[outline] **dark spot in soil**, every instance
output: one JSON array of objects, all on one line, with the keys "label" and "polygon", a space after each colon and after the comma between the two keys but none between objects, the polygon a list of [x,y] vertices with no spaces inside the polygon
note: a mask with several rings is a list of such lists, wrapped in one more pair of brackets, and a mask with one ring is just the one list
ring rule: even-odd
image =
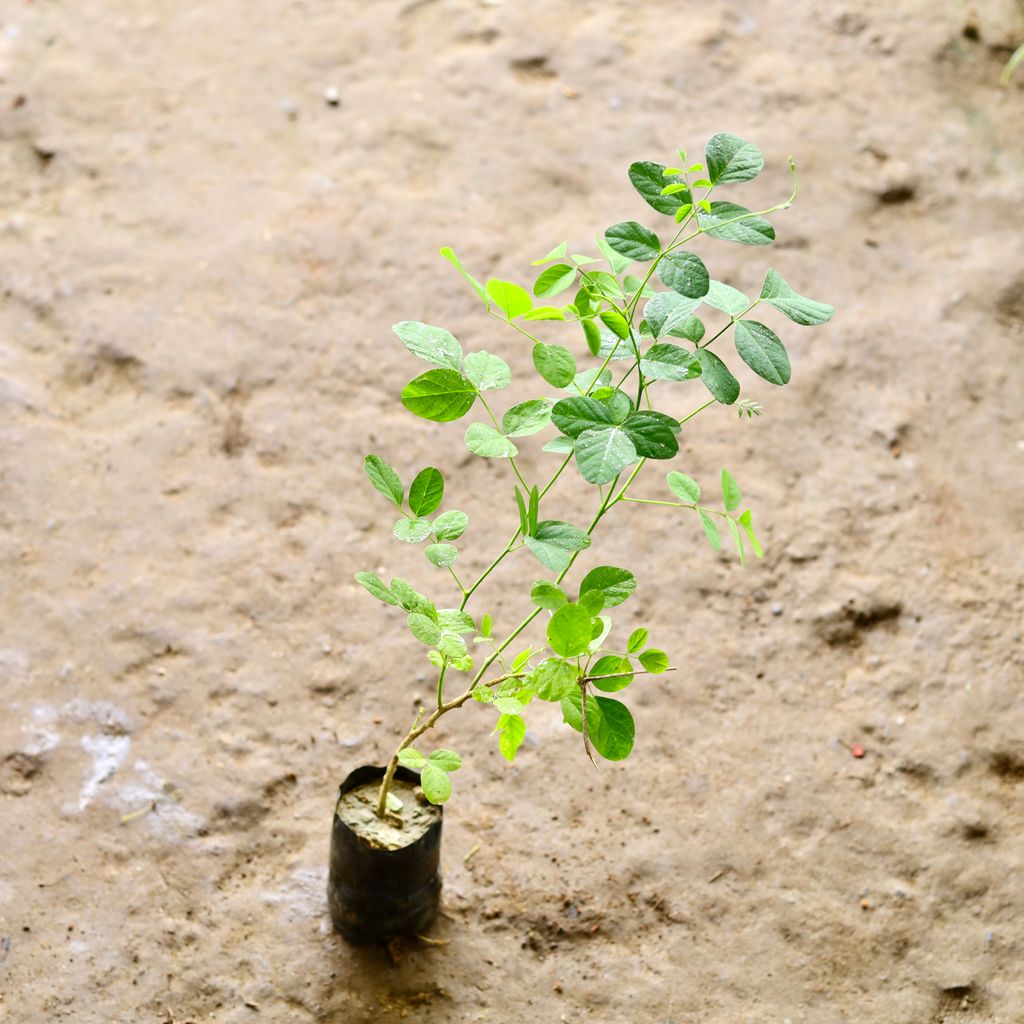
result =
[{"label": "dark spot in soil", "polygon": [[230,458],[238,457],[249,444],[250,438],[245,429],[242,414],[238,409],[232,409],[225,422],[220,443],[220,450]]},{"label": "dark spot in soil", "polygon": [[1005,781],[1012,783],[1018,783],[1024,780],[1024,756],[1007,750],[994,751],[990,756],[989,761],[990,770],[997,776]]},{"label": "dark spot in soil", "polygon": [[0,764],[0,793],[16,797],[27,795],[32,786],[34,778],[42,772],[44,761],[42,754],[30,754],[19,750],[6,756]]},{"label": "dark spot in soil", "polygon": [[914,186],[908,183],[895,183],[882,189],[878,194],[878,198],[879,202],[885,205],[897,205],[912,201],[916,195],[916,190]]},{"label": "dark spot in soil", "polygon": [[553,78],[557,72],[548,65],[548,58],[545,54],[532,56],[514,59],[510,63],[511,70],[520,78],[534,80],[543,80]]},{"label": "dark spot in soil", "polygon": [[817,616],[815,627],[819,635],[831,646],[860,643],[861,634],[885,623],[895,622],[904,611],[900,601],[879,596],[861,598],[850,598],[837,608],[826,609]]},{"label": "dark spot in soil", "polygon": [[1020,275],[1000,293],[996,301],[996,311],[998,316],[1003,319],[1014,322],[1024,322],[1024,275]]},{"label": "dark spot in soil", "polygon": [[233,830],[248,830],[258,825],[270,809],[262,802],[253,798],[241,798],[236,800],[226,800],[218,802],[214,808],[214,820],[224,827]]}]

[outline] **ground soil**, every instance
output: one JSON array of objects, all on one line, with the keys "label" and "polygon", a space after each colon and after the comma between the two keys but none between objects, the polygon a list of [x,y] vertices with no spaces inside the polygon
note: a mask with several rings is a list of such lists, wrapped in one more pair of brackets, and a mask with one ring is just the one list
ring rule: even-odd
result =
[{"label": "ground soil", "polygon": [[[1021,566],[1024,441],[1024,87],[998,88],[999,67],[1024,35],[1020,4],[1006,2],[712,3],[425,0],[407,3],[39,0],[5,5],[0,36],[0,698],[0,1018],[6,1022],[507,1021],[691,1024],[1013,1024],[1024,1019],[1024,735]],[[425,319],[506,357],[520,380],[532,374],[528,346],[490,320],[436,249],[450,243],[478,274],[528,280],[527,263],[566,237],[577,252],[610,222],[657,219],[631,191],[626,165],[698,147],[717,129],[759,142],[769,165],[740,201],[769,203],[788,190],[785,156],[797,158],[804,188],[770,251],[716,243],[701,248],[716,277],[756,290],[768,261],[801,291],[836,304],[836,320],[816,330],[778,323],[796,368],[788,389],[742,380],[768,415],[748,423],[724,408],[693,420],[676,467],[710,483],[727,463],[757,513],[768,555],[747,569],[708,550],[694,523],[651,508],[620,509],[583,564],[627,565],[643,582],[617,620],[648,625],[680,671],[627,690],[639,733],[632,759],[596,770],[554,707],[531,712],[525,749],[510,768],[489,736],[494,711],[472,703],[446,719],[436,741],[465,755],[444,820],[445,911],[427,943],[357,951],[331,933],[323,890],[336,785],[354,765],[385,761],[433,684],[420,645],[351,579],[362,568],[438,586],[419,551],[395,543],[383,502],[361,478],[364,451],[380,451],[406,475],[430,461],[449,474],[451,502],[471,515],[460,565],[479,572],[515,523],[508,468],[466,456],[461,429],[413,420],[396,397],[418,366],[389,331],[393,320]],[[526,554],[509,561],[484,605],[501,626],[518,620],[535,567]],[[591,499],[570,486],[552,498],[560,517],[583,522]],[[524,443],[523,470],[538,477],[553,458]]]}]

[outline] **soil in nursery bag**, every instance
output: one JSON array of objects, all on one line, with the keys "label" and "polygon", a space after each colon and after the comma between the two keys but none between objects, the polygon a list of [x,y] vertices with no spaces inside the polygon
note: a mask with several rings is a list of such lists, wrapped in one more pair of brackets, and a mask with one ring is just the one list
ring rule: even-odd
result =
[{"label": "soil in nursery bag", "polygon": [[376,780],[361,785],[344,794],[338,802],[337,816],[372,849],[397,850],[410,845],[424,835],[433,823],[441,819],[439,808],[427,802],[418,785],[395,777],[389,792],[403,804],[400,810],[388,812],[384,819],[377,816],[376,809],[380,782]]}]

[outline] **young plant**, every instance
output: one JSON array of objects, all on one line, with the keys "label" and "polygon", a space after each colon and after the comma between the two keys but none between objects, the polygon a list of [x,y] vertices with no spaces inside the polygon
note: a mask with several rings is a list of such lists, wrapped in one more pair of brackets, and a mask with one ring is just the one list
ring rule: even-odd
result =
[{"label": "young plant", "polygon": [[[513,476],[506,498],[518,510],[518,526],[501,550],[474,581],[462,580],[455,568],[469,517],[455,508],[435,516],[445,497],[445,480],[434,466],[419,471],[407,491],[397,473],[377,455],[366,455],[365,469],[370,482],[399,512],[393,535],[407,544],[425,544],[424,556],[456,588],[457,600],[446,607],[398,577],[386,582],[366,571],[355,577],[372,596],[405,612],[408,627],[437,670],[436,701],[420,712],[390,760],[379,791],[377,813],[383,817],[397,764],[419,770],[425,798],[437,805],[446,801],[461,758],[451,750],[414,746],[443,716],[471,701],[489,706],[502,756],[513,761],[526,733],[525,715],[535,701],[559,704],[564,722],[581,735],[586,756],[618,761],[630,755],[635,723],[625,703],[606,694],[622,692],[640,675],[670,671],[668,656],[648,643],[648,629],[636,628],[623,640],[613,640],[610,611],[630,598],[638,582],[630,570],[602,564],[584,576],[574,594],[564,584],[579,554],[591,547],[599,523],[621,504],[654,505],[694,517],[714,550],[727,532],[741,561],[763,552],[736,481],[726,468],[720,473],[720,498],[707,500],[695,479],[675,469],[666,473],[664,497],[638,497],[633,492],[641,472],[651,461],[665,463],[677,456],[682,426],[712,405],[735,405],[741,418],[761,415],[761,405],[743,398],[721,347],[728,333],[739,358],[759,377],[777,387],[790,382],[790,362],[782,342],[759,314],[775,311],[799,326],[822,324],[833,316],[833,307],[801,296],[774,270],[768,269],[759,294],[751,297],[711,276],[702,258],[687,247],[706,239],[763,247],[776,237],[767,215],[790,207],[798,191],[792,159],[792,194],[784,201],[756,213],[718,194],[757,176],[765,161],[756,146],[724,132],[707,141],[703,162],[693,162],[681,150],[677,167],[644,160],[629,167],[629,179],[646,204],[669,220],[668,241],[636,220],[613,224],[596,241],[597,256],[570,254],[564,242],[533,263],[541,269],[530,291],[507,280],[477,281],[447,246],[441,250],[477,294],[488,314],[505,323],[531,348],[533,364],[547,387],[542,395],[498,411],[492,394],[510,385],[510,368],[500,356],[484,351],[467,353],[445,328],[408,320],[395,324],[394,331],[412,354],[431,365],[403,389],[401,401],[412,414],[441,424],[461,419],[476,407],[483,416],[465,429],[465,444],[479,458],[507,460]],[[469,604],[500,563],[513,556],[534,558],[552,577],[537,578],[528,592],[529,609],[519,622],[498,631],[490,613],[471,614]],[[585,527],[542,515],[553,487],[571,464],[596,491],[595,512]],[[552,428],[555,434],[541,448],[557,460],[547,480],[531,479],[517,460],[524,440]],[[531,332],[541,320],[563,323],[583,342],[591,364],[583,367],[570,348],[542,341]],[[509,649],[540,615],[547,619],[543,638],[511,654]],[[672,398],[688,398],[695,388],[709,394],[681,416],[665,411]],[[463,679],[456,696],[447,695],[454,676]],[[697,312],[720,321],[711,331]]]}]

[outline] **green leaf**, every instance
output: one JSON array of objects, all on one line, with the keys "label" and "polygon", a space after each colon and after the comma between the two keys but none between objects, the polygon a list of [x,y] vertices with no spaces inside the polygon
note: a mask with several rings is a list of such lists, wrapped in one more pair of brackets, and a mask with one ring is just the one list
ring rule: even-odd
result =
[{"label": "green leaf", "polygon": [[636,578],[630,571],[612,566],[599,566],[587,573],[580,585],[580,596],[593,591],[598,591],[603,595],[605,607],[611,608],[623,604],[635,590],[637,585]]},{"label": "green leaf", "polygon": [[427,762],[422,769],[420,780],[423,794],[431,804],[437,805],[444,804],[450,797],[453,788],[448,774],[431,763]]},{"label": "green leaf", "polygon": [[623,390],[609,388],[599,388],[592,394],[595,398],[607,407],[614,424],[618,425],[624,422],[634,410],[632,401]]},{"label": "green leaf", "polygon": [[576,373],[576,361],[569,350],[560,345],[548,345],[539,343],[533,346],[532,354],[534,365],[540,375],[546,382],[554,387],[565,387],[572,382]]},{"label": "green leaf", "polygon": [[613,480],[628,466],[638,461],[637,450],[632,439],[623,427],[609,427],[584,430],[577,438],[574,449],[578,468],[584,480],[592,484],[604,484]]},{"label": "green leaf", "polygon": [[410,488],[409,497],[409,507],[416,516],[422,516],[427,515],[434,511],[442,502],[444,493],[444,482],[443,477],[439,470],[433,467],[427,467],[417,474]]},{"label": "green leaf", "polygon": [[530,311],[533,307],[533,302],[528,292],[518,285],[511,282],[495,279],[489,279],[486,285],[486,293],[497,308],[505,314],[506,318],[510,321]]},{"label": "green leaf", "polygon": [[660,213],[672,216],[685,203],[691,203],[691,195],[687,189],[672,195],[662,195],[662,190],[666,184],[675,184],[684,183],[678,175],[665,174],[665,166],[657,162],[646,161],[633,163],[629,169],[629,178],[635,189],[650,206]]},{"label": "green leaf", "polygon": [[518,486],[514,486],[514,491],[520,523],[520,532],[524,538],[530,535],[530,527],[527,509],[523,496]]},{"label": "green leaf", "polygon": [[376,574],[368,572],[360,572],[355,575],[355,579],[372,595],[388,605],[397,606],[399,602],[383,582]]},{"label": "green leaf", "polygon": [[467,613],[459,609],[441,609],[438,613],[438,623],[444,631],[459,633],[466,633],[475,632],[476,628],[472,617]]},{"label": "green leaf", "polygon": [[428,616],[433,621],[437,621],[438,613],[433,603],[427,598],[415,590],[404,580],[396,577],[391,580],[390,589],[405,610],[411,612],[419,612]]},{"label": "green leaf", "polygon": [[476,390],[470,381],[454,370],[444,369],[435,369],[426,372],[409,383],[403,390],[401,398],[403,404],[412,413],[422,418],[436,422],[448,422],[459,419],[469,411],[476,398]]},{"label": "green leaf", "polygon": [[716,550],[721,550],[721,538],[717,526],[709,514],[701,509],[697,509],[703,527],[711,546]]},{"label": "green leaf", "polygon": [[471,381],[478,391],[497,389],[508,387],[511,381],[511,372],[506,362],[499,357],[486,352],[474,352],[465,357],[464,374],[467,379]]},{"label": "green leaf", "polygon": [[513,458],[518,454],[518,450],[514,443],[489,425],[480,423],[473,423],[466,429],[465,442],[468,449],[476,455],[487,458]]},{"label": "green leaf", "polygon": [[421,542],[429,537],[433,526],[428,519],[418,518],[403,518],[396,521],[393,527],[393,535],[402,542],[415,544]]},{"label": "green leaf", "polygon": [[[613,655],[609,655],[599,659],[590,669],[587,674],[590,679],[591,685],[600,690],[607,692],[614,692],[624,689],[634,681],[634,675],[629,658]],[[593,678],[600,676],[614,676],[611,678]]]},{"label": "green leaf", "polygon": [[399,763],[408,768],[418,771],[426,764],[426,758],[412,747],[407,747],[399,752],[398,757]]},{"label": "green leaf", "polygon": [[542,700],[556,702],[561,700],[577,687],[577,669],[565,660],[558,658],[548,658],[539,664],[532,678],[532,684],[536,689],[538,697]]},{"label": "green leaf", "polygon": [[561,259],[565,257],[567,250],[567,243],[563,242],[554,248],[545,256],[539,259],[532,261],[531,265],[537,266],[542,265],[556,259]]},{"label": "green leaf", "polygon": [[714,280],[710,282],[708,291],[703,300],[708,305],[725,312],[734,317],[738,316],[747,310],[750,305],[750,300],[744,293],[724,283]]},{"label": "green leaf", "polygon": [[587,649],[589,653],[594,654],[599,651],[610,632],[612,627],[612,621],[610,617],[604,615],[600,615],[595,619],[591,642]]},{"label": "green leaf", "polygon": [[490,637],[493,629],[493,619],[489,613],[485,613],[481,618],[480,633],[483,637]]},{"label": "green leaf", "polygon": [[646,644],[649,634],[646,628],[640,627],[632,632],[629,637],[627,643],[627,651],[632,654],[639,652]]},{"label": "green leaf", "polygon": [[695,316],[691,316],[686,317],[681,323],[666,332],[669,335],[685,339],[695,344],[699,343],[705,334],[705,327],[702,321]]},{"label": "green leaf", "polygon": [[511,666],[512,672],[518,672],[528,661],[532,654],[532,648],[527,648],[527,649],[519,653],[514,659]]},{"label": "green leaf", "polygon": [[752,144],[734,135],[727,133],[719,133],[710,138],[705,147],[705,159],[710,182],[714,184],[723,184],[744,182],[756,177],[764,165],[764,159],[759,149]]},{"label": "green leaf", "polygon": [[552,403],[546,399],[534,399],[516,405],[506,411],[502,418],[502,430],[507,437],[516,437],[532,435],[543,429],[551,420]]},{"label": "green leaf", "polygon": [[468,525],[468,516],[460,510],[450,510],[437,517],[433,523],[433,531],[435,538],[439,541],[449,541],[458,539],[465,531]]},{"label": "green leaf", "polygon": [[430,545],[424,549],[424,553],[427,559],[433,564],[441,568],[447,568],[454,564],[458,555],[458,550],[454,545],[445,543],[439,543]]},{"label": "green leaf", "polygon": [[370,454],[364,457],[364,470],[373,487],[400,508],[404,499],[404,488],[396,472],[385,462],[376,455]]},{"label": "green leaf", "polygon": [[585,340],[588,348],[592,355],[597,355],[600,348],[601,340],[601,333],[596,323],[590,319],[585,319],[581,321]]},{"label": "green leaf", "polygon": [[460,345],[456,338],[446,329],[414,321],[403,321],[393,325],[393,331],[402,341],[411,353],[421,359],[434,365],[458,371],[461,367],[463,353]]},{"label": "green leaf", "polygon": [[609,246],[619,254],[631,261],[646,262],[654,259],[662,249],[656,234],[633,220],[612,225],[605,232],[605,238]]},{"label": "green leaf", "polygon": [[533,292],[535,296],[548,298],[558,294],[572,286],[575,281],[577,271],[575,267],[566,263],[558,263],[544,270],[538,277],[533,287]]},{"label": "green leaf", "polygon": [[452,263],[459,272],[476,291],[484,302],[489,306],[489,302],[483,285],[465,270],[455,253],[450,247],[446,246],[440,248],[441,256]]},{"label": "green leaf", "polygon": [[678,381],[691,379],[700,375],[701,367],[694,355],[680,347],[670,343],[660,343],[651,347],[640,361],[641,372],[647,377],[655,380]]},{"label": "green leaf", "polygon": [[492,702],[494,708],[503,714],[510,715],[521,715],[525,705],[513,696],[504,695],[502,696],[496,696]]},{"label": "green leaf", "polygon": [[530,491],[528,506],[528,520],[529,534],[534,535],[537,529],[538,524],[539,506],[540,497],[538,488],[535,484]]},{"label": "green leaf", "polygon": [[741,514],[738,520],[739,524],[747,535],[749,542],[754,553],[757,558],[763,558],[763,548],[753,528],[751,511],[748,509]]},{"label": "green leaf", "polygon": [[769,269],[766,275],[761,292],[761,298],[777,309],[794,322],[801,325],[818,325],[826,322],[832,318],[835,312],[833,306],[805,298],[792,289],[784,279],[774,270]]},{"label": "green leaf", "polygon": [[738,507],[741,501],[741,493],[739,488],[734,479],[727,469],[723,468],[721,472],[721,484],[724,507],[726,511],[733,511]]},{"label": "green leaf", "polygon": [[604,310],[599,314],[599,318],[612,333],[620,339],[624,340],[630,337],[630,324],[622,314],[614,310]]},{"label": "green leaf", "polygon": [[730,517],[726,521],[737,551],[741,566],[746,564],[746,556],[741,532],[736,522]]},{"label": "green leaf", "polygon": [[[601,756],[610,761],[624,760],[630,753],[634,743],[635,727],[632,715],[624,704],[614,699],[602,697],[588,698],[587,713],[587,733],[594,748]],[[591,712],[591,698],[596,706],[597,714]]]},{"label": "green leaf", "polygon": [[791,365],[787,354],[780,340],[770,328],[755,321],[741,320],[734,324],[734,340],[737,351],[743,361],[762,378],[769,382],[779,386],[787,384],[791,378]]},{"label": "green leaf", "polygon": [[521,717],[504,715],[499,718],[497,729],[499,733],[499,750],[503,757],[510,762],[514,761],[518,750],[524,740],[526,732],[526,725]]},{"label": "green leaf", "polygon": [[593,633],[593,619],[590,613],[577,604],[566,604],[555,611],[548,623],[547,630],[548,644],[555,653],[565,657],[576,657],[587,652]]},{"label": "green leaf", "polygon": [[662,258],[657,269],[658,276],[666,286],[684,297],[701,299],[707,294],[710,281],[709,273],[703,261],[695,254],[687,252],[674,252]]},{"label": "green leaf", "polygon": [[681,472],[673,471],[667,474],[666,479],[669,489],[678,497],[686,501],[696,503],[700,499],[701,489],[695,480]]},{"label": "green leaf", "polygon": [[[616,276],[622,273],[630,264],[631,260],[618,252],[603,238],[596,238],[595,242],[600,252],[611,268],[612,275]],[[621,289],[616,280],[615,289],[621,293]],[[587,273],[589,277],[594,277],[589,270]]]},{"label": "green leaf", "polygon": [[462,765],[462,759],[457,753],[449,749],[443,748],[438,748],[431,752],[427,758],[428,763],[448,773],[455,771]]},{"label": "green leaf", "polygon": [[665,652],[659,649],[650,648],[639,654],[639,660],[641,664],[648,672],[656,674],[663,673],[669,666],[668,658]]},{"label": "green leaf", "polygon": [[640,412],[633,413],[620,428],[625,431],[639,456],[652,459],[671,459],[678,451],[678,442],[676,437],[679,427],[678,422],[667,416],[654,412]]},{"label": "green leaf", "polygon": [[562,572],[569,564],[573,553],[588,548],[591,543],[591,538],[581,530],[565,522],[547,520],[539,523],[534,535],[526,538],[525,543],[537,559],[551,571]]},{"label": "green leaf", "polygon": [[[592,292],[596,291],[601,297],[611,301],[621,300],[624,296],[623,290],[616,277],[612,274],[605,271],[595,270],[586,271],[585,287]],[[610,262],[627,266],[622,257],[609,248],[603,240],[599,240],[598,244]]]},{"label": "green leaf", "polygon": [[588,392],[599,386],[606,386],[610,384],[612,379],[612,372],[607,369],[602,370],[598,367],[592,367],[577,373],[572,383],[564,389],[574,395],[586,396]]},{"label": "green leaf", "polygon": [[536,307],[522,317],[524,321],[550,321],[554,320],[563,321],[567,319],[567,312],[571,312],[571,308],[568,306],[561,308],[550,306],[544,306],[540,307]]},{"label": "green leaf", "polygon": [[560,586],[549,580],[539,579],[532,584],[530,592],[530,599],[533,604],[545,609],[554,610],[568,603],[568,597]]},{"label": "green leaf", "polygon": [[416,639],[429,646],[436,646],[441,638],[442,632],[438,624],[424,614],[417,612],[409,613],[407,621],[409,630]]},{"label": "green leaf", "polygon": [[771,224],[763,218],[754,214],[746,208],[737,204],[719,201],[710,203],[709,212],[698,214],[698,224],[702,231],[711,237],[724,240],[729,240],[748,245],[768,245],[775,239],[775,231]]},{"label": "green leaf", "polygon": [[605,605],[604,594],[599,590],[594,589],[580,594],[578,601],[579,605],[585,609],[591,616],[597,616],[603,609]]},{"label": "green leaf", "polygon": [[721,404],[730,405],[734,403],[740,394],[740,387],[739,383],[719,357],[706,348],[698,350],[695,354],[701,365],[701,377],[705,385],[714,398]]},{"label": "green leaf", "polygon": [[592,397],[571,397],[558,401],[551,410],[551,418],[556,428],[569,437],[576,438],[585,430],[611,426],[615,423],[613,410],[609,405]]},{"label": "green leaf", "polygon": [[674,291],[656,293],[644,306],[644,317],[651,333],[656,338],[670,332],[686,321],[702,302],[699,298],[690,298],[682,296]]},{"label": "green leaf", "polygon": [[648,284],[644,283],[643,279],[634,275],[626,275],[623,280],[623,287],[627,296],[635,295],[640,290],[642,298],[649,298],[656,294],[655,290]]},{"label": "green leaf", "polygon": [[467,654],[467,648],[465,642],[462,637],[456,634],[443,632],[436,646],[446,657],[454,661],[466,658]]}]

